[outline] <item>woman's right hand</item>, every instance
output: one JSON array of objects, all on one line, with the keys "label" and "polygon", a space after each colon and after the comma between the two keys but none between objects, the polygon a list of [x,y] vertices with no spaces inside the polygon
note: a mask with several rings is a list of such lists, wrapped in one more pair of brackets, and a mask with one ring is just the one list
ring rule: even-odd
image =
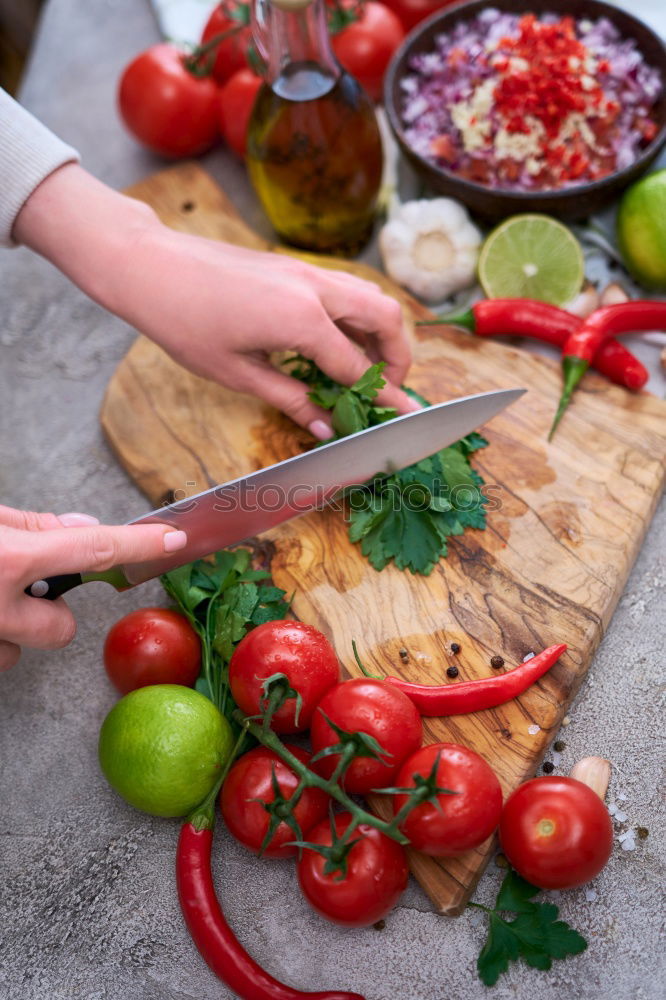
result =
[{"label": "woman's right hand", "polygon": [[0,506],[0,670],[9,669],[19,660],[22,646],[40,649],[58,649],[71,642],[76,632],[76,622],[63,598],[50,601],[27,596],[23,590],[38,579],[65,573],[102,571],[117,565],[153,560],[183,547],[187,540],[185,533],[162,524],[143,524],[119,526],[105,526],[89,515],[74,513],[58,515],[27,512]]}]

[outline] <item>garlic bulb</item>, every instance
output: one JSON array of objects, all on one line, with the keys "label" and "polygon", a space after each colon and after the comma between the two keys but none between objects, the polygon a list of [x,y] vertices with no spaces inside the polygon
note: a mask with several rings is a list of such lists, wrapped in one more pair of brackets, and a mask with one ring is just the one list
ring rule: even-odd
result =
[{"label": "garlic bulb", "polygon": [[443,300],[455,292],[473,285],[476,280],[476,266],[482,239],[480,231],[472,223],[464,207],[453,199],[437,198],[429,200],[413,200],[400,205],[379,233],[379,247],[384,267],[390,277],[419,297],[429,302]]}]

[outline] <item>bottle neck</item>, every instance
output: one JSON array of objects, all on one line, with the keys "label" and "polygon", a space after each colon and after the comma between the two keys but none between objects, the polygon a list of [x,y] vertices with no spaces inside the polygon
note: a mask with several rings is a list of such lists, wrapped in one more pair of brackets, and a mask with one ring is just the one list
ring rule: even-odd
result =
[{"label": "bottle neck", "polygon": [[[267,66],[265,77],[267,83],[287,98],[303,96],[303,73],[310,76],[310,86],[324,93],[331,89],[342,71],[332,51],[327,23],[325,0],[310,0],[306,2],[295,0],[252,0],[252,23],[255,42]],[[312,93],[312,97],[321,95]]]}]

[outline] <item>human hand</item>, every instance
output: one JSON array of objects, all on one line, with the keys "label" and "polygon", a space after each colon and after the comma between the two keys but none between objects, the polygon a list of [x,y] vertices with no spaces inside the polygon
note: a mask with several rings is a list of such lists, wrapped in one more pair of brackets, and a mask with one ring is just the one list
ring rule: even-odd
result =
[{"label": "human hand", "polygon": [[284,412],[322,440],[331,436],[330,416],[307,399],[307,387],[270,364],[270,353],[294,350],[312,360],[334,380],[351,386],[374,361],[385,360],[387,385],[377,401],[405,413],[420,406],[399,389],[411,362],[411,346],[399,303],[370,282],[340,271],[315,267],[296,258],[241,248],[166,228],[147,206],[110,190],[75,164],[68,164],[45,180],[26,203],[15,224],[15,237],[49,258],[87,293],[162,346],[175,359],[190,370],[236,390],[252,393]]},{"label": "human hand", "polygon": [[273,366],[270,354],[294,350],[315,362],[331,378],[346,385],[355,382],[373,361],[385,360],[387,384],[377,401],[404,413],[420,407],[398,388],[410,366],[411,354],[399,304],[371,283],[343,272],[318,268],[292,257],[247,250],[161,228],[149,231],[134,249],[123,278],[124,304],[130,322],[164,347],[170,355],[190,370],[236,390],[254,394],[279,409],[322,440],[331,437],[330,415],[308,400],[306,386]]},{"label": "human hand", "polygon": [[76,633],[76,621],[62,597],[52,601],[36,599],[25,594],[24,588],[37,580],[59,574],[87,571],[102,571],[116,565],[152,560],[183,547],[187,540],[184,532],[159,524],[104,526],[88,515],[72,513],[62,515],[31,513],[0,506],[0,671],[12,667],[19,659],[22,645],[38,649],[58,649],[70,643]]}]

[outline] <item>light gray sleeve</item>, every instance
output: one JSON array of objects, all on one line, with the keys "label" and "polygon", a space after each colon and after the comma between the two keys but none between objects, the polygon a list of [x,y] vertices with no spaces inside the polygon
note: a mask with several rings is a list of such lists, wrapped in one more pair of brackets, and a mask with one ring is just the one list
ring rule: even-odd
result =
[{"label": "light gray sleeve", "polygon": [[24,203],[39,184],[52,172],[65,163],[80,160],[77,151],[62,141],[0,88],[0,246],[11,247],[16,245],[11,236],[13,224]]}]

